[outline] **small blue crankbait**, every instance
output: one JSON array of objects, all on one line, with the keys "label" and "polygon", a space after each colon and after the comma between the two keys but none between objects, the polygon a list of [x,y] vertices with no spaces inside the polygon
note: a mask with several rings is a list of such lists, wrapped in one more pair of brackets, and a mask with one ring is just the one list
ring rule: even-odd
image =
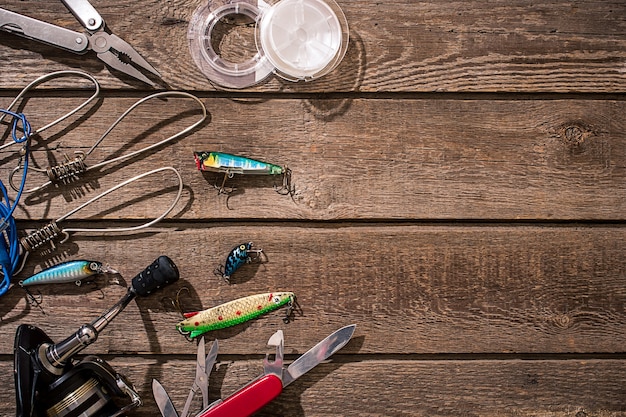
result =
[{"label": "small blue crankbait", "polygon": [[214,272],[217,275],[222,277],[228,282],[230,282],[230,278],[233,273],[243,265],[252,261],[251,254],[256,254],[257,259],[263,251],[262,249],[252,249],[253,243],[249,242],[247,243],[243,243],[232,249],[226,259],[224,265],[220,265]]},{"label": "small blue crankbait", "polygon": [[63,283],[75,282],[79,287],[82,281],[95,275],[105,273],[118,274],[119,272],[97,261],[79,260],[75,260],[59,264],[44,270],[19,283],[23,287],[40,284]]}]

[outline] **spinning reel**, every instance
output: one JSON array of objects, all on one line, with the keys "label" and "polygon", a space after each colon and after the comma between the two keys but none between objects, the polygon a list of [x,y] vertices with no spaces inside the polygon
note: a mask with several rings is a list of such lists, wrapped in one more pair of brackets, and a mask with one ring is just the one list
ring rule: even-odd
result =
[{"label": "spinning reel", "polygon": [[[167,256],[161,256],[143,271],[133,278],[127,293],[111,308],[90,324],[84,324],[72,335],[56,344],[39,328],[24,324],[19,326],[16,333],[14,349],[14,364],[17,417],[116,417],[141,404],[141,399],[130,382],[122,375],[116,372],[103,360],[95,356],[88,356],[77,362],[72,361],[73,356],[95,341],[102,329],[137,296],[143,297],[160,288],[178,280],[179,274],[176,265]],[[123,401],[130,402],[125,405],[120,405]]]}]

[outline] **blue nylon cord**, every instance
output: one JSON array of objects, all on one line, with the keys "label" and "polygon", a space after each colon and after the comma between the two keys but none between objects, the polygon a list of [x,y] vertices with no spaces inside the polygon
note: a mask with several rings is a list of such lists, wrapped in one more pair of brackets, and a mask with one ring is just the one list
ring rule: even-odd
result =
[{"label": "blue nylon cord", "polygon": [[[20,254],[20,247],[15,220],[13,214],[21,198],[25,185],[28,167],[28,139],[31,133],[31,128],[30,124],[23,113],[17,113],[2,109],[0,109],[0,112],[12,116],[11,130],[12,138],[15,143],[24,143],[24,151],[25,149],[23,172],[20,188],[12,205],[9,198],[7,190],[0,179],[0,189],[3,199],[0,203],[0,218],[2,218],[0,225],[0,232],[2,235],[0,238],[0,265],[2,268],[2,281],[0,284],[0,296],[5,294],[9,289],[11,278],[19,266]],[[18,130],[20,126],[24,136],[18,137]]]}]

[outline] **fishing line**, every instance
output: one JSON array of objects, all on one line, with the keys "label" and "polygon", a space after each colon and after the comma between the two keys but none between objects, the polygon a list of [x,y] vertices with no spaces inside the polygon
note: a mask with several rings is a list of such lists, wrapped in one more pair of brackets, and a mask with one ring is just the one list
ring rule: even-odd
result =
[{"label": "fishing line", "polygon": [[[8,110],[0,109],[1,114],[12,116],[11,129],[11,133],[14,143],[23,143],[24,145],[21,152],[25,160],[23,168],[22,180],[13,204],[11,204],[6,187],[0,179],[0,189],[3,199],[0,203],[0,217],[2,217],[2,223],[0,223],[0,232],[3,236],[0,239],[0,262],[2,278],[0,285],[0,296],[5,294],[9,288],[11,279],[18,268],[20,256],[20,245],[15,221],[13,214],[21,198],[24,188],[26,180],[28,168],[29,139],[32,131],[31,126],[23,113],[16,113]],[[18,137],[18,128],[23,132],[23,136]]]}]

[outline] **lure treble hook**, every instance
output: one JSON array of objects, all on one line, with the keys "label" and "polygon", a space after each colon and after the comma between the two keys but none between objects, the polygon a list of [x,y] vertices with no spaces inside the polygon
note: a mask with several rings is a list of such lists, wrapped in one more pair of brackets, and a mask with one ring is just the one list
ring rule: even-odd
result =
[{"label": "lure treble hook", "polygon": [[[66,242],[69,238],[69,233],[76,232],[101,233],[121,233],[137,231],[151,226],[165,218],[174,208],[180,199],[183,191],[183,183],[182,178],[178,171],[172,167],[162,167],[138,175],[120,183],[96,196],[43,227],[32,232],[20,240],[20,244],[24,253],[23,266],[29,253],[49,242],[54,247],[54,242],[60,237],[59,244]],[[177,194],[172,203],[161,215],[154,219],[143,224],[129,227],[111,228],[60,228],[58,224],[72,215],[99,199],[133,182],[153,174],[164,171],[170,171],[174,173],[178,181],[178,187]]]},{"label": "lure treble hook", "polygon": [[[166,91],[150,95],[139,100],[127,109],[102,135],[91,147],[87,152],[76,151],[74,159],[66,154],[64,155],[65,161],[60,164],[43,169],[30,167],[30,169],[40,172],[44,172],[48,176],[48,180],[39,186],[24,191],[24,193],[32,193],[40,190],[52,184],[61,183],[66,184],[76,180],[82,174],[123,160],[130,159],[142,153],[150,151],[186,134],[191,131],[204,122],[207,116],[207,111],[203,102],[198,98],[190,93],[179,91]],[[143,103],[152,99],[165,97],[176,97],[191,98],[199,104],[202,111],[202,117],[191,125],[176,133],[153,144],[121,156],[106,160],[96,164],[88,166],[85,161],[90,154],[96,149],[116,126],[130,113]],[[13,182],[14,175],[22,168],[20,163],[12,172],[9,178],[9,184],[16,190],[16,186]]]}]

